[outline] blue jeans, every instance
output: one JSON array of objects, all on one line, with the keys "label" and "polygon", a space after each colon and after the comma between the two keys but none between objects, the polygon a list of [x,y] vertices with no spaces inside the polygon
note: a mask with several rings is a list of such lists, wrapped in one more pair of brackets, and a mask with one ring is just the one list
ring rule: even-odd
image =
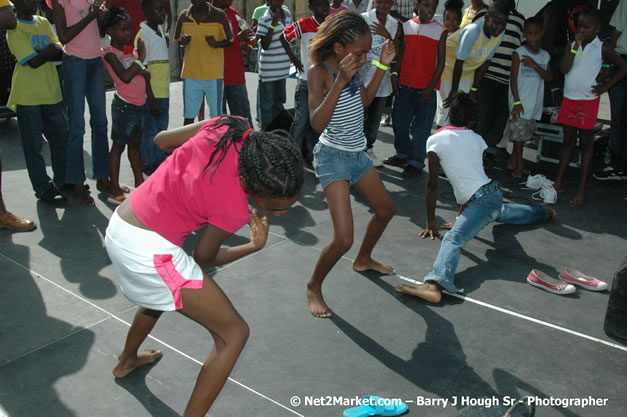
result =
[{"label": "blue jeans", "polygon": [[54,186],[53,182],[47,174],[45,161],[42,155],[42,132],[46,137],[51,151],[51,163],[54,176],[54,183],[58,189],[65,185],[66,171],[66,158],[68,138],[68,127],[63,112],[63,104],[61,102],[50,105],[38,105],[30,106],[18,105],[16,110],[19,132],[22,143],[27,170],[36,197],[40,198],[43,194]]},{"label": "blue jeans", "polygon": [[240,85],[224,86],[223,107],[223,113],[227,115],[227,102],[228,104],[229,114],[243,117],[247,119],[251,127],[253,126],[247,89],[245,84]]},{"label": "blue jeans", "polygon": [[379,129],[381,118],[386,106],[389,96],[384,97],[375,97],[366,110],[366,118],[364,122],[364,131],[367,141],[367,149],[371,149],[376,140]]},{"label": "blue jeans", "polygon": [[609,92],[610,96],[611,116],[610,142],[609,147],[611,160],[610,163],[614,168],[619,169],[627,168],[627,137],[624,117],[626,106],[625,102],[627,86],[627,75],[613,86]]},{"label": "blue jeans", "polygon": [[460,291],[454,285],[455,272],[458,265],[462,249],[468,241],[472,239],[486,226],[493,221],[508,224],[517,224],[521,225],[538,223],[548,218],[549,213],[544,207],[515,204],[503,204],[502,192],[498,189],[488,194],[469,201],[451,230],[445,234],[438,254],[433,266],[433,270],[424,278],[424,282],[432,281],[437,283],[449,292],[456,293]]},{"label": "blue jeans", "polygon": [[294,98],[295,108],[292,126],[290,130],[290,134],[304,158],[309,159],[313,158],[313,149],[318,140],[318,135],[311,126],[309,117],[308,96],[308,84],[306,80],[298,79]]},{"label": "blue jeans", "polygon": [[286,101],[286,79],[262,82],[260,78],[258,88],[259,108],[260,114],[258,115],[262,129],[266,129],[284,109],[283,103]]},{"label": "blue jeans", "polygon": [[168,129],[169,119],[169,98],[155,98],[161,111],[160,116],[154,116],[150,113],[148,101],[144,106],[143,111],[142,135],[140,148],[141,150],[142,170],[149,175],[165,160],[168,154],[164,151],[156,146],[154,142],[155,136],[160,132]]},{"label": "blue jeans", "polygon": [[[436,93],[434,91],[430,100],[424,103],[420,100],[423,90],[409,87],[402,85],[399,94],[395,100],[392,114],[393,128],[395,137],[394,144],[397,156],[407,160],[409,164],[419,169],[423,169],[425,165],[426,151],[426,141],[431,134],[431,130],[436,110]],[[410,128],[411,130],[411,140],[410,137]]]},{"label": "blue jeans", "polygon": [[103,64],[101,58],[83,59],[68,55],[63,55],[64,86],[63,97],[68,110],[69,128],[69,133],[67,151],[67,159],[66,184],[83,184],[86,179],[84,168],[83,147],[83,138],[85,131],[85,122],[84,115],[86,99],[89,106],[92,141],[91,145],[93,178],[100,179],[109,177],[109,157]]}]

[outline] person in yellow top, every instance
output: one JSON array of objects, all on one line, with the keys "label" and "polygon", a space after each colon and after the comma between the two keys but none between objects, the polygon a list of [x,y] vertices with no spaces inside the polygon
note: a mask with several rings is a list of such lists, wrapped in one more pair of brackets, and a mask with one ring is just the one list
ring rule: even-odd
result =
[{"label": "person in yellow top", "polygon": [[181,13],[178,19],[175,34],[175,38],[186,51],[181,74],[184,81],[184,124],[186,125],[194,122],[194,118],[198,115],[204,94],[210,109],[210,118],[222,115],[222,100],[224,69],[224,53],[223,49],[233,44],[233,35],[225,12],[205,0],[192,0],[192,5]]},{"label": "person in yellow top", "polygon": [[[19,131],[23,147],[27,170],[36,198],[51,203],[61,202],[67,199],[58,191],[65,183],[68,128],[63,109],[61,90],[54,61],[58,61],[62,55],[62,46],[47,19],[37,15],[37,0],[14,0],[17,12],[17,28],[7,31],[7,43],[17,62],[12,81],[12,85],[8,106],[17,113]],[[54,183],[47,174],[45,161],[42,155],[42,133],[47,137],[50,148],[52,168],[54,173]]]},{"label": "person in yellow top", "polygon": [[[36,223],[30,219],[20,217],[6,210],[1,191],[1,174],[2,170],[1,161],[0,162],[0,229],[6,228],[10,230],[21,231],[26,231],[34,229],[36,227]],[[6,30],[13,29],[17,26],[17,21],[10,4],[8,0],[0,0],[0,30]]]},{"label": "person in yellow top", "polygon": [[485,18],[462,29],[449,36],[446,43],[446,52],[445,67],[442,75],[440,89],[437,95],[437,102],[438,106],[436,119],[438,126],[448,126],[448,103],[452,94],[458,91],[470,92],[471,97],[476,100],[477,96],[476,92],[480,82],[488,68],[492,57],[503,39],[503,34],[509,12],[508,8],[502,2],[496,2],[490,6]]},{"label": "person in yellow top", "polygon": [[482,0],[471,0],[471,5],[464,11],[460,25],[460,29],[462,29],[473,22],[473,21],[478,15],[480,16],[485,14],[488,7]]}]

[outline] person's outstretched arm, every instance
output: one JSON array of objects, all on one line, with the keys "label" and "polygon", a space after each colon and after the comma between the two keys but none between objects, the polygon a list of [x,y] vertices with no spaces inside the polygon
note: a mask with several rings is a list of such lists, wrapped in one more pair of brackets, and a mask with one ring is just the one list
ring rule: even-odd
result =
[{"label": "person's outstretched arm", "polygon": [[250,229],[250,242],[233,247],[222,247],[223,243],[232,233],[223,230],[210,224],[206,227],[197,244],[193,254],[194,259],[198,264],[202,268],[224,265],[261,249],[265,246],[269,229],[269,219],[265,216],[261,217],[257,211],[249,205],[250,219],[249,223]]},{"label": "person's outstretched arm", "polygon": [[161,149],[169,153],[173,152],[177,148],[182,145],[188,140],[197,134],[200,129],[206,121],[202,121],[169,130],[163,131],[157,134],[154,140],[155,144]]}]

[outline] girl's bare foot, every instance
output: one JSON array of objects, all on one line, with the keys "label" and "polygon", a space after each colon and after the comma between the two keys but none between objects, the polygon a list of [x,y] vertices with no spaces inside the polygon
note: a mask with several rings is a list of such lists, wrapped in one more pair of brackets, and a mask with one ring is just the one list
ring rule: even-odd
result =
[{"label": "girl's bare foot", "polygon": [[[101,179],[97,179],[96,186],[96,188],[98,191],[111,193],[116,194],[112,192],[114,191],[113,188],[111,181],[107,178],[99,178]],[[126,186],[121,184],[118,187],[121,192],[126,193],[130,193],[130,189]]]},{"label": "girl's bare foot", "polygon": [[140,367],[151,363],[163,356],[163,352],[153,349],[145,350],[139,352],[136,357],[128,360],[123,363],[120,360],[112,371],[113,375],[117,378],[122,378],[126,376],[136,369]]},{"label": "girl's bare foot", "polygon": [[414,296],[421,298],[432,303],[439,303],[441,300],[441,289],[439,285],[432,283],[427,283],[411,285],[400,284],[395,287],[397,292]]},{"label": "girl's bare foot", "polygon": [[364,261],[357,259],[353,262],[353,270],[358,272],[373,271],[377,272],[384,275],[390,275],[395,274],[395,269],[390,266],[382,264],[370,258],[370,259]]},{"label": "girl's bare foot", "polygon": [[307,297],[310,311],[313,316],[321,318],[330,318],[332,315],[329,310],[328,306],[323,298],[322,293],[320,288],[316,289],[307,285]]},{"label": "girl's bare foot", "polygon": [[73,188],[74,188],[74,192],[77,199],[80,205],[85,206],[95,206],[95,203],[89,192],[87,187],[83,184],[75,184]]},{"label": "girl's bare foot", "polygon": [[585,200],[584,196],[584,192],[580,191],[579,191],[571,201],[570,199],[570,204],[577,206],[581,206],[584,205]]}]

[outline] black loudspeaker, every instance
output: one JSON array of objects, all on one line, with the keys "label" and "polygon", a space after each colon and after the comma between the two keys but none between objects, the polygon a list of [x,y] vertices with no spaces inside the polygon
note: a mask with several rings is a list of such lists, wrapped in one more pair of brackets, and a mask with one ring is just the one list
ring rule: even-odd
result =
[{"label": "black loudspeaker", "polygon": [[604,330],[607,335],[611,337],[622,341],[627,342],[627,256],[623,262],[621,267],[615,274],[610,293],[604,325]]}]

